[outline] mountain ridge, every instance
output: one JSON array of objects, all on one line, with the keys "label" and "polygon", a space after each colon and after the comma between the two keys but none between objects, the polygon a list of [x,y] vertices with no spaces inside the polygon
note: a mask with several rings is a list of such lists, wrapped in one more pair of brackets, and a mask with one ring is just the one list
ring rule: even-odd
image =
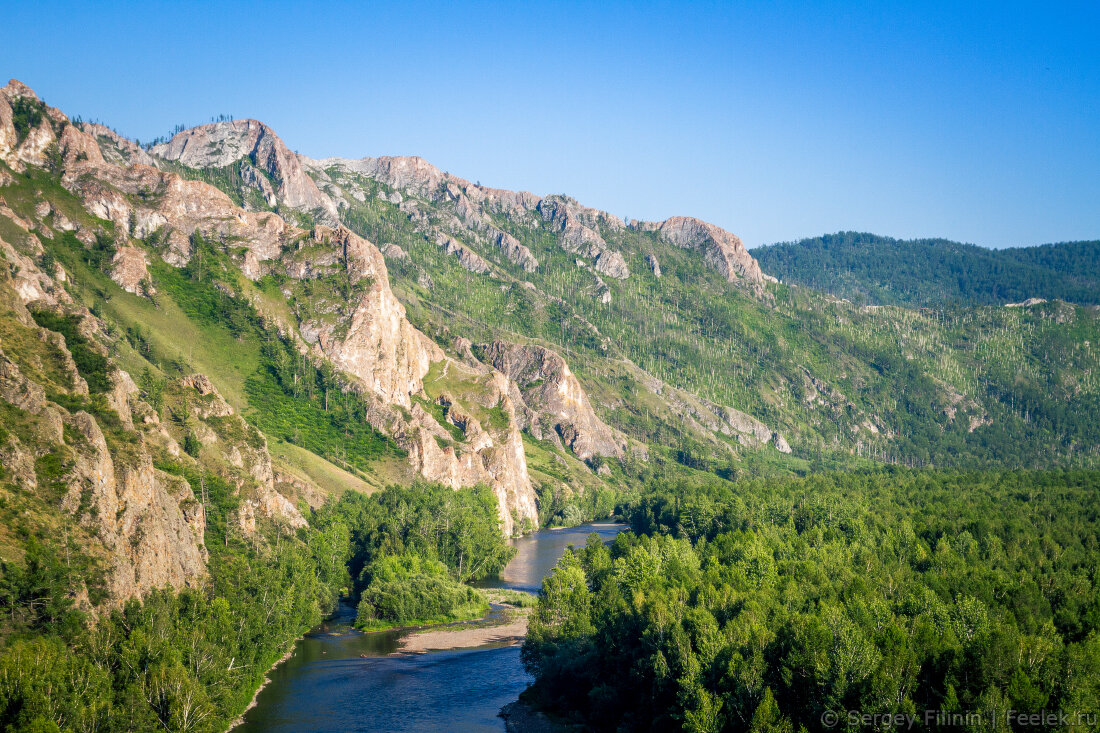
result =
[{"label": "mountain ridge", "polygon": [[838,296],[878,305],[938,306],[975,304],[1004,305],[1034,298],[1064,300],[1090,306],[1100,302],[1100,241],[1065,242],[1014,248],[990,249],[943,239],[900,240],[862,232],[841,232],[830,235],[758,247],[751,251],[782,280],[818,289]]},{"label": "mountain ridge", "polygon": [[[239,500],[230,518],[247,533],[268,520],[292,528],[308,520],[295,501],[315,505],[345,487],[433,481],[454,488],[484,484],[493,489],[503,533],[521,533],[544,523],[608,512],[619,497],[658,477],[717,474],[726,478],[891,463],[1093,461],[1096,457],[1096,312],[1061,304],[975,310],[951,320],[903,309],[867,309],[789,287],[766,276],[735,234],[689,217],[630,223],[561,195],[544,196],[484,187],[442,172],[421,158],[309,159],[293,154],[270,128],[248,119],[187,130],[148,151],[98,125],[74,124],[16,81],[0,90],[0,230],[13,308],[41,311],[43,339],[71,337],[63,363],[70,374],[85,361],[119,384],[103,410],[87,412],[107,441],[107,453],[88,451],[79,440],[28,431],[21,440],[36,451],[68,450],[125,486],[129,474],[106,468],[127,456],[126,441],[146,441],[142,486],[171,486],[176,507],[192,507],[203,487],[159,476],[157,465],[204,466],[233,481]],[[68,386],[49,407],[76,426],[77,403]],[[94,517],[71,503],[62,508],[93,529],[111,512]],[[188,543],[167,544],[163,559],[192,557]],[[141,595],[148,586],[129,581],[114,597]],[[10,404],[30,404],[14,387],[2,395]],[[4,460],[26,466],[24,451]]]}]

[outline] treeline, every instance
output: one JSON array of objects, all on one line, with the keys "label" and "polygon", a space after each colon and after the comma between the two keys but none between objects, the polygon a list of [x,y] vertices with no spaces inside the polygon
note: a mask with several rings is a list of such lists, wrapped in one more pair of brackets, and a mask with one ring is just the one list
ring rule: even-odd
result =
[{"label": "treeline", "polygon": [[[45,539],[28,538],[22,563],[0,563],[0,727],[4,731],[221,731],[241,713],[273,663],[288,650],[291,642],[332,610],[341,594],[362,590],[381,618],[417,610],[394,602],[406,598],[449,612],[471,602],[481,611],[484,599],[461,581],[499,572],[513,552],[501,536],[494,497],[486,487],[456,491],[433,484],[408,488],[392,487],[370,497],[352,492],[308,516],[310,525],[289,536],[270,526],[259,536],[245,538],[240,532],[224,533],[225,520],[208,522],[209,575],[198,587],[176,591],[166,588],[113,610],[101,609],[97,619],[77,607],[68,558],[50,549]],[[207,475],[217,518],[236,508],[234,497],[215,475]],[[181,469],[176,472],[195,480],[193,472]]]},{"label": "treeline", "polygon": [[[972,730],[1004,727],[1007,710],[1100,713],[1100,472],[931,473],[896,470],[882,473],[823,475],[791,480],[655,488],[627,512],[634,532],[622,533],[609,549],[597,541],[565,557],[544,584],[523,651],[524,664],[537,679],[528,696],[536,703],[599,730],[831,730],[829,711],[840,714],[839,727],[850,728],[846,711],[874,714],[912,714],[925,726],[925,711],[978,715],[967,723]],[[943,716],[926,727],[953,728],[952,719]]]},{"label": "treeline", "polygon": [[940,239],[901,240],[860,232],[844,232],[767,246],[752,250],[763,270],[785,281],[810,287],[861,303],[935,307],[950,305],[996,305],[1022,301],[1034,297],[1084,304],[1100,304],[1100,241],[1075,242],[996,250]]}]

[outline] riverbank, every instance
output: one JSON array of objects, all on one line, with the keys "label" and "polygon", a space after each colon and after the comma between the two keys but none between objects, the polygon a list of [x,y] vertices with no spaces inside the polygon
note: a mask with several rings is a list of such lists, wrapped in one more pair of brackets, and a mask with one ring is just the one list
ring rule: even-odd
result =
[{"label": "riverbank", "polygon": [[504,720],[507,733],[571,733],[581,730],[579,726],[559,722],[552,719],[544,713],[537,711],[521,700],[503,706],[499,715]]},{"label": "riverbank", "polygon": [[271,673],[282,664],[291,658],[294,654],[298,643],[304,637],[299,637],[290,643],[290,647],[285,654],[272,664],[265,673],[262,681],[259,686],[255,691],[249,703],[246,707],[229,726],[228,730],[232,730],[243,724],[246,714],[256,706],[260,694],[271,681]]},{"label": "riverbank", "polygon": [[445,627],[413,632],[400,640],[400,651],[412,653],[473,648],[492,644],[519,645],[525,637],[531,608],[520,608],[502,605],[503,619],[474,625],[465,625],[461,627]]},{"label": "riverbank", "polygon": [[[367,733],[418,733],[425,730],[460,730],[481,733],[501,733],[506,726],[500,710],[518,699],[531,682],[523,667],[520,653],[541,584],[569,545],[582,546],[594,531],[606,542],[612,540],[622,526],[609,524],[540,532],[512,541],[518,553],[499,576],[473,584],[492,603],[490,613],[478,620],[436,626],[363,633],[353,629],[356,608],[349,602],[341,602],[339,617],[313,630],[296,646],[295,654],[268,674],[271,679],[234,733],[296,733],[307,730],[328,733],[358,730]],[[537,727],[543,716],[510,709],[513,730],[556,730]]]}]

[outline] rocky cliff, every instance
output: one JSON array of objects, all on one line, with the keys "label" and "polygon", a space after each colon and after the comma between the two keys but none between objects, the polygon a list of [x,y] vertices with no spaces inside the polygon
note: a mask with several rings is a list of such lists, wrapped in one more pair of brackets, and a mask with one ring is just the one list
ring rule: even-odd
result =
[{"label": "rocky cliff", "polygon": [[544,347],[494,342],[477,347],[475,351],[483,361],[506,375],[517,388],[521,396],[525,426],[536,438],[563,442],[580,460],[590,463],[598,457],[622,458],[626,442],[623,436],[606,425],[595,415],[585,391],[560,355]]},{"label": "rocky cliff", "polygon": [[[435,341],[452,333],[428,335],[414,324],[391,286],[385,259],[376,245],[349,226],[373,201],[390,208],[427,242],[475,276],[500,280],[502,291],[514,287],[513,273],[538,273],[541,264],[525,231],[546,238],[588,272],[585,289],[596,302],[609,305],[619,284],[636,277],[628,259],[659,277],[656,257],[616,245],[629,230],[623,220],[563,196],[542,196],[485,187],[443,172],[419,158],[307,159],[292,152],[267,125],[251,120],[214,123],[187,130],[147,150],[99,125],[71,125],[62,113],[41,103],[28,88],[12,81],[0,94],[0,153],[11,170],[50,169],[81,207],[80,216],[45,204],[38,218],[54,232],[71,232],[88,248],[107,246],[112,254],[102,269],[127,293],[154,300],[163,297],[151,272],[159,263],[190,268],[200,240],[218,248],[246,279],[258,284],[276,282],[285,304],[245,295],[248,289],[229,280],[219,286],[232,297],[245,298],[312,363],[332,368],[366,406],[367,419],[405,451],[410,467],[423,477],[457,487],[485,482],[496,491],[505,532],[533,525],[538,515],[522,432],[600,470],[626,457],[626,437],[599,418],[582,385],[559,354],[542,346],[520,345],[499,338],[478,349],[480,359],[446,352]],[[203,452],[229,468],[250,512],[296,525],[302,518],[278,495],[262,435],[226,442],[202,415],[194,414]],[[703,222],[685,219],[640,227],[683,249],[696,251],[729,281],[759,284],[759,269],[735,236]],[[67,297],[61,269],[53,276],[20,266],[14,269],[13,285],[25,298]],[[754,435],[755,444],[772,437],[767,428],[709,410],[710,421],[672,410],[683,420],[719,435]],[[404,241],[383,246],[392,264],[415,271],[419,284],[431,288],[431,277]],[[13,101],[34,105],[33,125],[16,128]],[[520,285],[550,308],[565,304],[525,281]],[[231,169],[222,190],[195,179]],[[180,387],[208,396],[218,389],[195,378]],[[249,434],[238,415],[215,416],[240,422],[231,432]],[[41,248],[8,259],[34,258]]]},{"label": "rocky cliff", "polygon": [[293,153],[271,129],[259,121],[247,119],[207,124],[179,132],[167,142],[153,147],[150,152],[157,158],[178,162],[191,168],[221,168],[243,162],[243,176],[246,182],[257,189],[270,204],[278,203],[294,209],[313,214],[325,223],[334,224],[338,222],[338,213],[331,199],[319,191],[315,183],[305,172],[297,154]]}]

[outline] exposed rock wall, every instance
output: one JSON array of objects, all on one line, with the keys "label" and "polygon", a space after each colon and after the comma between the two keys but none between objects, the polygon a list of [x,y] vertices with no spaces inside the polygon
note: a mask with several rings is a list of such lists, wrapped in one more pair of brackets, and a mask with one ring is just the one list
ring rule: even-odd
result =
[{"label": "exposed rock wall", "polygon": [[151,152],[158,157],[179,162],[192,168],[225,167],[247,157],[256,168],[263,170],[276,182],[278,200],[288,207],[312,213],[317,212],[325,223],[335,224],[338,220],[337,207],[328,196],[321,192],[304,170],[297,154],[293,153],[271,129],[259,121],[248,119],[208,124],[182,131],[167,142],[153,147]]},{"label": "exposed rock wall", "polygon": [[538,440],[548,438],[561,441],[583,461],[590,462],[598,456],[622,458],[626,440],[596,416],[585,391],[560,355],[544,347],[495,341],[478,347],[477,352],[482,360],[507,376],[518,388],[527,412],[526,427]]}]

